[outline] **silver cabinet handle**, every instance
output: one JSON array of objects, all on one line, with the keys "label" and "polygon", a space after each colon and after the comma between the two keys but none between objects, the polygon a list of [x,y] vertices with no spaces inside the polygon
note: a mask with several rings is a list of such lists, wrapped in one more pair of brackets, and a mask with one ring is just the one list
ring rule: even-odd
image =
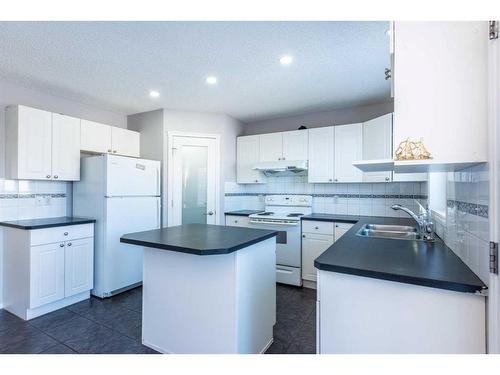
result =
[{"label": "silver cabinet handle", "polygon": [[258,183],[258,180],[253,181],[256,183]]},{"label": "silver cabinet handle", "polygon": [[330,179],[329,178],[329,182],[332,182],[334,180]]},{"label": "silver cabinet handle", "polygon": [[72,244],[70,241],[67,245],[67,246],[71,246]]},{"label": "silver cabinet handle", "polygon": [[113,149],[113,153],[116,153],[118,151],[114,150]]},{"label": "silver cabinet handle", "polygon": [[306,238],[306,235],[304,234],[301,236],[304,238]]},{"label": "silver cabinet handle", "polygon": [[49,179],[51,178],[51,175],[46,175],[46,178]]},{"label": "silver cabinet handle", "polygon": [[68,232],[65,232],[63,233],[65,237],[66,236],[68,235]]},{"label": "silver cabinet handle", "polygon": [[111,153],[113,151],[110,149],[108,149],[108,153]]},{"label": "silver cabinet handle", "polygon": [[54,179],[58,179],[58,175],[54,175]]},{"label": "silver cabinet handle", "polygon": [[64,247],[64,243],[62,243],[58,246],[63,247]]},{"label": "silver cabinet handle", "polygon": [[336,225],[334,226],[338,228],[339,227],[337,223]]},{"label": "silver cabinet handle", "polygon": [[338,179],[334,179],[335,182],[338,182]]},{"label": "silver cabinet handle", "polygon": [[234,222],[235,224],[238,223],[238,220],[235,220]]},{"label": "silver cabinet handle", "polygon": [[214,213],[213,211],[208,211],[208,213],[206,215],[212,216]]},{"label": "silver cabinet handle", "polygon": [[315,226],[315,229],[318,230],[320,228],[317,226]]},{"label": "silver cabinet handle", "polygon": [[391,179],[389,177],[385,177],[385,181],[389,181]]}]

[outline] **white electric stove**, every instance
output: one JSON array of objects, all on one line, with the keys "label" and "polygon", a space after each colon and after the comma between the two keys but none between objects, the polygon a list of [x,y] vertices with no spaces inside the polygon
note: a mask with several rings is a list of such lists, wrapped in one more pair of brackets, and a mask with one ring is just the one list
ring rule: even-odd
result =
[{"label": "white electric stove", "polygon": [[301,269],[301,236],[300,216],[312,214],[312,196],[306,195],[269,195],[265,197],[265,211],[260,213],[249,215],[250,227],[254,228],[267,229],[278,231],[276,258],[277,263],[276,268],[276,278],[277,282],[299,286],[302,286]]}]

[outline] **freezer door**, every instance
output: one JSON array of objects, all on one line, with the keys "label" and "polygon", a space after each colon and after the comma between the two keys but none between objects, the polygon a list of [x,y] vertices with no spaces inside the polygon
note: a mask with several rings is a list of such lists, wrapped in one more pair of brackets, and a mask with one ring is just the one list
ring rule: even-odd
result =
[{"label": "freezer door", "polygon": [[151,160],[141,159],[112,155],[107,155],[106,160],[106,169],[107,173],[106,184],[106,196],[160,196],[160,162]]},{"label": "freezer door", "polygon": [[156,229],[160,228],[160,198],[156,197],[115,197],[106,199],[106,217],[105,230],[106,234],[103,258],[104,262],[103,272],[102,274],[105,279],[104,286],[104,292],[107,293],[129,286],[142,281],[142,255],[143,251],[141,247],[120,243],[120,238],[123,234]]}]

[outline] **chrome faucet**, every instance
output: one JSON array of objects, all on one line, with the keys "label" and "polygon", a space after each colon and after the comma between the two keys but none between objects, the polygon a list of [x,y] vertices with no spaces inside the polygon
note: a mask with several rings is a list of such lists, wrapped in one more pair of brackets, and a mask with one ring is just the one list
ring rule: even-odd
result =
[{"label": "chrome faucet", "polygon": [[434,230],[434,226],[431,218],[430,211],[422,206],[418,201],[414,201],[419,205],[419,215],[416,214],[408,208],[398,204],[393,205],[391,208],[395,210],[401,210],[405,212],[416,221],[417,225],[418,232],[422,239],[429,241],[434,241],[434,237],[433,234]]}]

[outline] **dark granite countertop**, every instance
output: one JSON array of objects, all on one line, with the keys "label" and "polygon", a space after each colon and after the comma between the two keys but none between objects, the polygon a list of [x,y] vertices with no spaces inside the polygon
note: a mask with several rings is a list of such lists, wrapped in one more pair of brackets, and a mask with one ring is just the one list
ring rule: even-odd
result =
[{"label": "dark granite countertop", "polygon": [[353,227],[315,260],[315,267],[322,270],[387,280],[456,291],[472,293],[487,288],[484,284],[464,262],[438,237],[434,243],[418,241],[361,237],[356,235],[361,226],[368,223],[383,224],[415,225],[414,220],[403,218],[375,217],[340,215],[312,214],[301,218],[305,220],[314,220],[355,223]]},{"label": "dark granite countertop", "polygon": [[235,211],[231,211],[225,212],[225,215],[246,216],[248,216],[252,214],[263,212],[263,210],[237,210]]},{"label": "dark granite countertop", "polygon": [[91,223],[95,223],[97,220],[89,218],[73,217],[55,217],[53,218],[27,219],[25,220],[8,221],[0,222],[0,226],[8,227],[26,230],[40,229],[63,226],[85,224]]},{"label": "dark granite countertop", "polygon": [[159,249],[193,254],[198,255],[208,255],[227,254],[276,236],[278,232],[269,230],[255,229],[240,227],[234,227],[217,225],[195,224],[188,224],[184,225],[134,233],[126,234],[121,237],[120,242]]}]

